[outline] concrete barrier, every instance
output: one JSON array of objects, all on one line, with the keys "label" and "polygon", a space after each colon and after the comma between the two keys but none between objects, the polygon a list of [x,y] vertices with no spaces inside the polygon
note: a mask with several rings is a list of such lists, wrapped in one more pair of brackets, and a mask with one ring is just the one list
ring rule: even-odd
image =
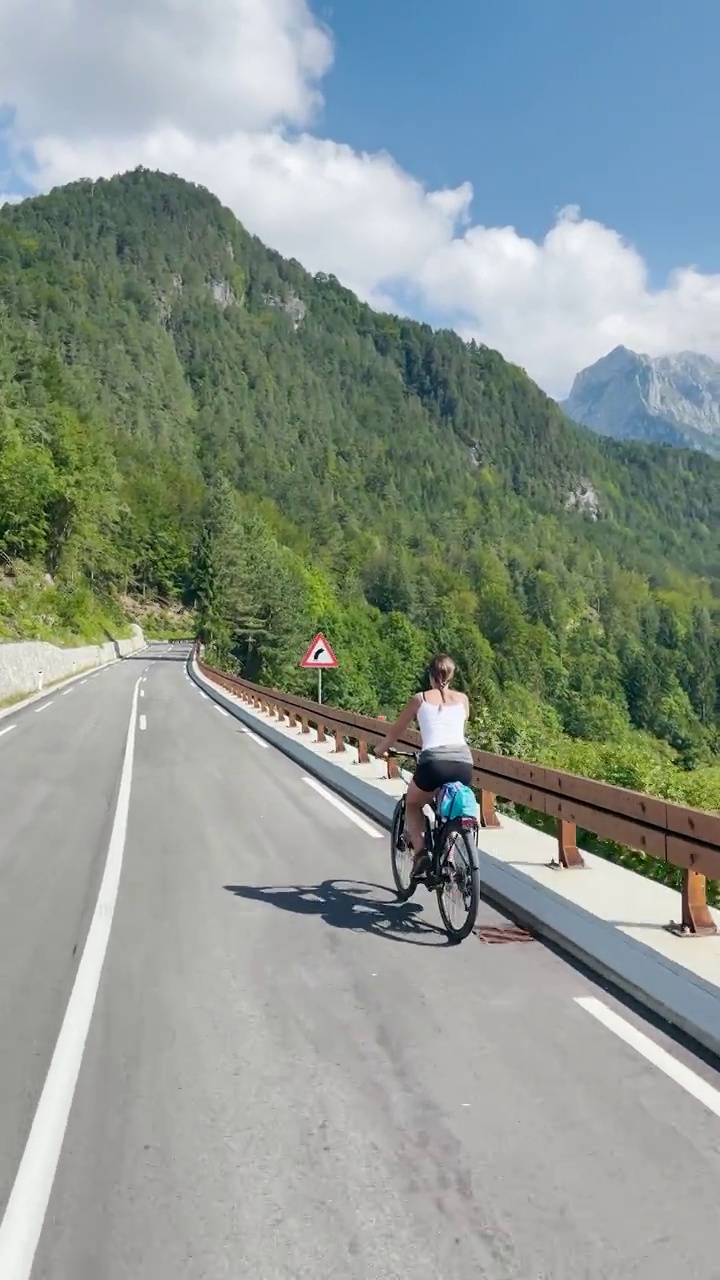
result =
[{"label": "concrete barrier", "polygon": [[100,645],[64,648],[43,642],[27,642],[0,644],[0,703],[8,698],[36,694],[56,682],[131,654],[143,648],[145,641],[141,628],[133,624],[131,636],[126,639],[109,641]]}]

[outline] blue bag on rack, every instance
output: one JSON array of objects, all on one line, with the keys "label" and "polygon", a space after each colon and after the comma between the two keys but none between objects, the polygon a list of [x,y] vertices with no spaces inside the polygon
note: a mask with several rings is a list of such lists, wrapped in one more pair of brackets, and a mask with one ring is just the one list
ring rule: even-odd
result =
[{"label": "blue bag on rack", "polygon": [[462,818],[477,818],[477,799],[471,788],[459,782],[450,782],[443,786],[438,796],[437,803],[437,812],[440,819],[446,821]]}]

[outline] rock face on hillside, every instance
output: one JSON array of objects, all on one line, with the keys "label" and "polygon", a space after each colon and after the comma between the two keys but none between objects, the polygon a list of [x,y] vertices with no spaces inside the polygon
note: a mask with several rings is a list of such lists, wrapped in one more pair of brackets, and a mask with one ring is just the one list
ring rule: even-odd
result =
[{"label": "rock face on hillside", "polygon": [[560,406],[569,417],[600,434],[616,438],[669,444],[678,447],[691,447],[720,457],[720,364],[706,356],[690,352],[655,358],[633,352],[620,346],[576,376],[569,398]]}]

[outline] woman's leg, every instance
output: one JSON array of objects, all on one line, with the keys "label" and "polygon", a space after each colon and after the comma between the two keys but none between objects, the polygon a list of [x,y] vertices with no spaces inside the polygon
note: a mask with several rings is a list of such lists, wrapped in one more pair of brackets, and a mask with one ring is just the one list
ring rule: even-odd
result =
[{"label": "woman's leg", "polygon": [[413,780],[409,785],[406,797],[406,824],[409,837],[413,847],[416,865],[424,852],[425,834],[425,819],[422,811],[424,806],[432,801],[434,792],[421,791]]}]

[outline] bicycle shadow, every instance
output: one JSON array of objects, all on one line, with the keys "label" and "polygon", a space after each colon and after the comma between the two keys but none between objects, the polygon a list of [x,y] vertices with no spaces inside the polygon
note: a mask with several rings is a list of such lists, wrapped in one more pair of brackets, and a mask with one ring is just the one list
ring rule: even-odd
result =
[{"label": "bicycle shadow", "polygon": [[273,886],[225,885],[223,889],[245,900],[264,902],[283,910],[297,914],[317,917],[333,928],[368,932],[391,941],[422,946],[438,946],[450,944],[446,932],[423,917],[423,905],[418,901],[399,902],[393,897],[385,902],[369,895],[374,891],[390,894],[386,886],[368,882],[328,879],[317,885]]}]

